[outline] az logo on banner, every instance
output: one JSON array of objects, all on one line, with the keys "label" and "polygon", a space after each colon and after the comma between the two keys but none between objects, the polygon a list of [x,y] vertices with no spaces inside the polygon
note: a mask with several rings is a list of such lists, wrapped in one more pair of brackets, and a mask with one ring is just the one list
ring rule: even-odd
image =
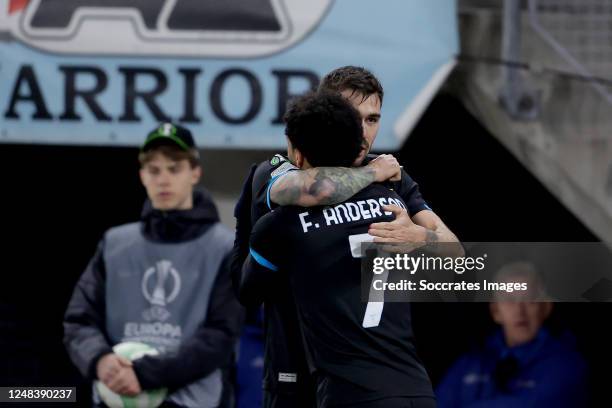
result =
[{"label": "az logo on banner", "polygon": [[154,123],[176,121],[189,126],[201,147],[277,149],[285,146],[282,117],[288,100],[316,86],[320,78],[332,69],[348,64],[367,67],[379,77],[385,88],[384,119],[374,148],[378,150],[396,149],[400,146],[454,65],[458,46],[456,0],[387,0],[373,4],[372,0],[0,0],[0,142],[114,145],[137,146]]},{"label": "az logo on banner", "polygon": [[8,15],[0,18],[0,31],[7,31],[16,38],[29,45],[46,51],[75,54],[158,55],[204,57],[257,57],[277,53],[295,44],[312,31],[325,15],[332,0],[225,0],[221,2],[214,0],[9,0]]}]

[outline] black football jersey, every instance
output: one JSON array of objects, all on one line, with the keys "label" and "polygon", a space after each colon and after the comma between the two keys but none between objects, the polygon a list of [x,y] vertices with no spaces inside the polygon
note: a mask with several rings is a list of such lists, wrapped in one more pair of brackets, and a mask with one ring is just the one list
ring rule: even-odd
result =
[{"label": "black football jersey", "polygon": [[406,204],[388,185],[373,184],[343,203],[331,206],[306,208],[294,207],[281,207],[262,217],[254,227],[251,237],[251,258],[259,268],[258,274],[263,270],[281,280],[288,279],[295,302],[311,369],[322,375],[328,374],[356,385],[363,392],[342,396],[342,403],[398,396],[434,396],[430,381],[423,365],[417,356],[412,328],[409,303],[390,303],[361,301],[361,265],[358,244],[365,238],[370,223],[393,220],[391,213],[385,213],[381,206],[394,204],[406,209]]}]

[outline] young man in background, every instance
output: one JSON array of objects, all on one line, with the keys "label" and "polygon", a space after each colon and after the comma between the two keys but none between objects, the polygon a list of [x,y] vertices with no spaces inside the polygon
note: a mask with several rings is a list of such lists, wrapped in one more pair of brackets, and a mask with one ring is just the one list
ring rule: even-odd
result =
[{"label": "young man in background", "polygon": [[[228,258],[232,240],[232,233],[220,223],[216,207],[207,191],[193,191],[201,176],[198,152],[190,131],[173,123],[164,123],[149,133],[139,154],[141,180],[148,196],[140,221],[112,228],[106,232],[90,262],[75,288],[64,318],[64,342],[71,359],[83,375],[92,380],[98,379],[117,394],[133,396],[144,390],[165,387],[169,390],[164,406],[197,408],[229,406],[232,392],[227,374],[240,328],[242,310],[232,290]],[[112,346],[128,340],[146,343],[161,352],[156,356],[146,356],[131,362],[113,353]]]}]

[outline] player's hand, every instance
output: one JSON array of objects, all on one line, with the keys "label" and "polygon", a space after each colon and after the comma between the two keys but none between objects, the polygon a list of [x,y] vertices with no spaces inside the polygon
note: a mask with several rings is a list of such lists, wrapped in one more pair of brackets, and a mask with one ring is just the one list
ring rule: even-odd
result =
[{"label": "player's hand", "polygon": [[375,172],[375,182],[383,182],[387,180],[394,181],[399,181],[401,178],[401,167],[398,162],[396,158],[392,155],[388,154],[382,154],[373,160],[367,165],[373,168]]},{"label": "player's hand", "polygon": [[109,353],[100,358],[97,363],[96,369],[96,373],[99,380],[106,384],[108,384],[115,376],[119,374],[120,370],[124,367],[131,367],[132,365],[131,361],[130,361],[125,358],[113,353]]},{"label": "player's hand", "polygon": [[132,366],[122,366],[119,372],[110,382],[106,384],[112,391],[121,395],[132,396],[139,394],[142,390],[137,377],[134,371]]},{"label": "player's hand", "polygon": [[428,230],[423,227],[416,224],[412,221],[406,210],[396,205],[388,205],[383,207],[384,210],[392,212],[395,216],[395,220],[390,222],[382,222],[370,224],[368,233],[375,237],[373,242],[382,243],[393,244],[393,247],[398,247],[392,252],[409,252],[425,244]]}]

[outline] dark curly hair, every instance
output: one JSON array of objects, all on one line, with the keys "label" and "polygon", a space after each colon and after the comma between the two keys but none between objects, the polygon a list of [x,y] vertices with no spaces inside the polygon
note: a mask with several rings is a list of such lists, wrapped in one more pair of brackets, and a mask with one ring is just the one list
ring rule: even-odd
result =
[{"label": "dark curly hair", "polygon": [[368,70],[362,67],[352,66],[343,66],[332,71],[323,77],[319,85],[318,89],[332,91],[341,92],[348,89],[353,90],[354,93],[361,94],[364,100],[374,94],[378,95],[381,105],[382,105],[384,93],[382,85],[376,77]]},{"label": "dark curly hair", "polygon": [[286,125],[285,132],[293,147],[298,149],[313,167],[334,166],[350,167],[359,154],[363,143],[363,132],[359,114],[348,101],[336,92],[321,91],[317,92],[310,92],[291,101],[284,117]]}]

